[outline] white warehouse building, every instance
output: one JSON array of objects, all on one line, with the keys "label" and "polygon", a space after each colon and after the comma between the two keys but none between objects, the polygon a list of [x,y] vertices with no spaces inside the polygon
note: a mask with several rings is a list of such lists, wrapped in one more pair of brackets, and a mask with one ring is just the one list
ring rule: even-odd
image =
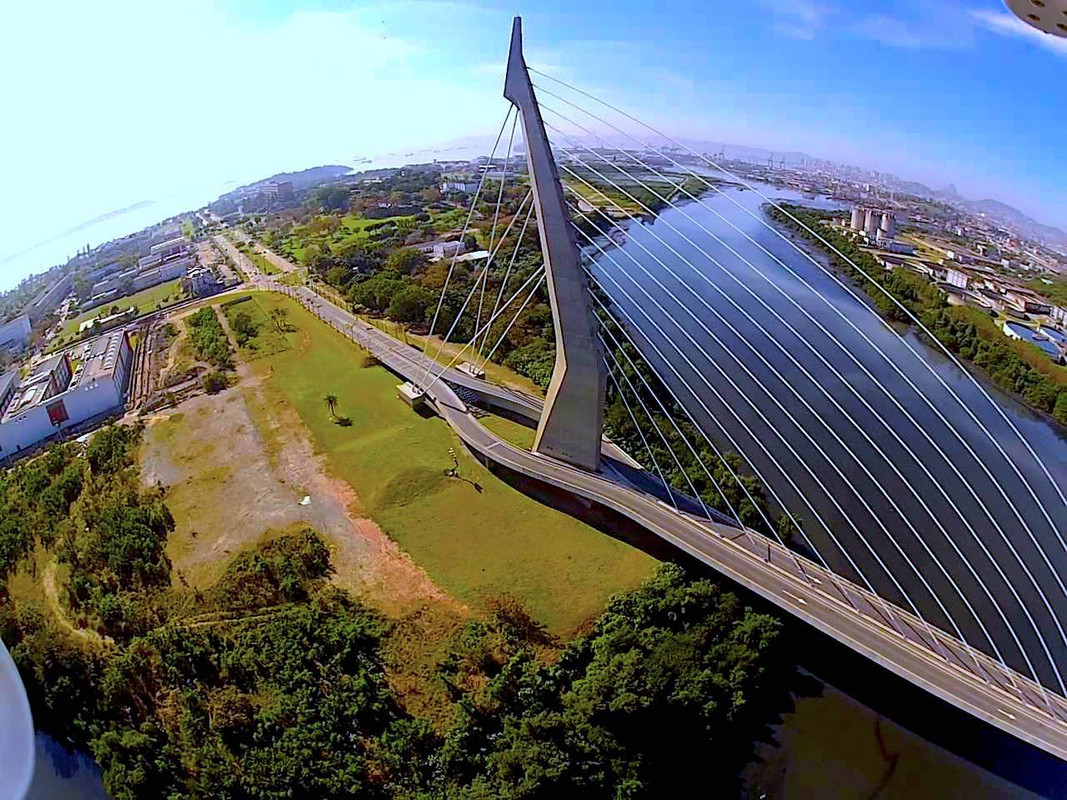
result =
[{"label": "white warehouse building", "polygon": [[71,374],[69,357],[63,354],[39,365],[36,371],[18,388],[0,423],[0,458],[7,458],[31,447],[61,431],[121,407],[132,362],[132,350],[124,329],[98,337],[84,346],[82,361]]},{"label": "white warehouse building", "polygon": [[28,315],[24,313],[7,322],[0,324],[0,348],[19,349],[28,343],[33,329]]}]

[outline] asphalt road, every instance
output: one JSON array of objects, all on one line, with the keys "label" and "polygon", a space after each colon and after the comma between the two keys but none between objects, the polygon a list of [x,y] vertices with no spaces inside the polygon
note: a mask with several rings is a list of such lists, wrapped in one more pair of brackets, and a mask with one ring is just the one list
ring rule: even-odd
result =
[{"label": "asphalt road", "polygon": [[[774,544],[758,534],[683,513],[652,494],[618,483],[609,458],[606,469],[596,475],[512,446],[484,428],[453,389],[454,384],[533,411],[537,400],[450,369],[426,391],[441,416],[472,450],[502,466],[618,512],[798,618],[953,705],[1067,762],[1067,702],[977,651],[969,650],[953,637],[930,628],[916,618]],[[420,352],[396,340],[305,288],[275,287],[294,296],[330,324],[354,338],[394,372],[421,385],[432,362]]]}]

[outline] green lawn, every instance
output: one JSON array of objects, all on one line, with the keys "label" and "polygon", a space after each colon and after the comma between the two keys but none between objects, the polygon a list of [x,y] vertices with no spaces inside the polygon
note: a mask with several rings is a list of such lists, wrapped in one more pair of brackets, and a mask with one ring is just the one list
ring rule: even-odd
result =
[{"label": "green lawn", "polygon": [[526,450],[531,450],[535,439],[536,430],[507,418],[491,414],[487,414],[479,420],[483,426],[499,437],[516,446]]},{"label": "green lawn", "polygon": [[391,222],[398,223],[405,220],[414,220],[414,216],[408,215],[396,216],[376,219],[360,217],[352,214],[348,214],[343,217],[341,221],[341,225],[342,229],[346,229],[351,233],[363,233],[368,226]]},{"label": "green lawn", "polygon": [[[266,391],[292,404],[310,430],[316,447],[326,455],[330,467],[353,487],[367,513],[441,586],[464,603],[478,608],[488,596],[512,592],[554,633],[566,634],[601,612],[610,594],[634,587],[649,574],[655,563],[651,557],[529,498],[500,481],[467,454],[459,440],[441,420],[417,415],[396,397],[397,378],[382,367],[361,367],[363,351],[303,310],[298,304],[279,295],[254,293],[263,310],[284,306],[296,330],[288,334],[291,349],[253,362]],[[332,421],[322,399],[327,392],[338,395],[337,415],[352,421],[347,427]],[[458,453],[460,480],[447,478],[451,447]]]},{"label": "green lawn", "polygon": [[245,253],[257,268],[266,275],[273,275],[282,272],[279,268],[263,255],[251,248]]},{"label": "green lawn", "polygon": [[132,305],[138,308],[138,314],[146,313],[154,309],[159,305],[167,306],[178,302],[184,298],[180,285],[180,279],[176,279],[102,305],[84,312],[75,318],[64,323],[61,334],[65,338],[77,333],[79,325],[83,322],[98,316],[106,316],[109,309],[116,304],[122,311]]},{"label": "green lawn", "polygon": [[261,306],[256,297],[249,295],[244,295],[224,303],[220,306],[232,329],[236,315],[242,313],[247,314],[258,331],[244,344],[239,346],[242,356],[248,361],[276,354],[289,348],[289,341],[285,334],[279,330],[278,325]]}]

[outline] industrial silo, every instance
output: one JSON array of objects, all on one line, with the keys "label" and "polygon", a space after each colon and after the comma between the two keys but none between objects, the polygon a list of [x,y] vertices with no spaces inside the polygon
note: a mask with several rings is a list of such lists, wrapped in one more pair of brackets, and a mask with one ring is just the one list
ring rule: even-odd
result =
[{"label": "industrial silo", "polygon": [[853,230],[858,232],[863,230],[865,218],[865,210],[861,207],[857,206],[852,209],[851,215],[850,228]]},{"label": "industrial silo", "polygon": [[868,236],[873,238],[877,236],[880,220],[880,216],[879,212],[873,209],[867,209],[865,212],[864,231]]},{"label": "industrial silo", "polygon": [[892,212],[887,211],[882,214],[880,228],[885,238],[891,239],[895,237],[895,219]]}]

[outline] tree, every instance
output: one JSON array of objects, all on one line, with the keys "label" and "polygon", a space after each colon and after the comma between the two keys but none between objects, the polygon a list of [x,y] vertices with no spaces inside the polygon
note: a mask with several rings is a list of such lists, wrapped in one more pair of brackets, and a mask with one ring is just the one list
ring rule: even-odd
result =
[{"label": "tree", "polygon": [[258,331],[257,327],[250,316],[247,312],[241,311],[234,316],[232,323],[232,327],[235,333],[238,345],[244,345],[251,339],[255,337]]},{"label": "tree", "polygon": [[403,288],[394,294],[390,303],[387,308],[386,313],[389,319],[400,322],[421,322],[425,320],[427,307],[432,299],[430,293],[418,286],[411,285]]},{"label": "tree", "polygon": [[1061,390],[1058,395],[1055,403],[1053,412],[1056,419],[1062,424],[1067,425],[1067,390]]},{"label": "tree", "polygon": [[323,398],[323,401],[327,407],[331,418],[336,418],[336,408],[338,401],[338,397],[332,393],[326,393]]},{"label": "tree", "polygon": [[288,310],[283,307],[275,307],[269,313],[278,331],[281,333],[285,331],[287,322]]},{"label": "tree", "polygon": [[402,275],[412,275],[421,270],[427,262],[425,253],[413,248],[399,248],[390,253],[384,265],[386,269],[393,270]]}]

